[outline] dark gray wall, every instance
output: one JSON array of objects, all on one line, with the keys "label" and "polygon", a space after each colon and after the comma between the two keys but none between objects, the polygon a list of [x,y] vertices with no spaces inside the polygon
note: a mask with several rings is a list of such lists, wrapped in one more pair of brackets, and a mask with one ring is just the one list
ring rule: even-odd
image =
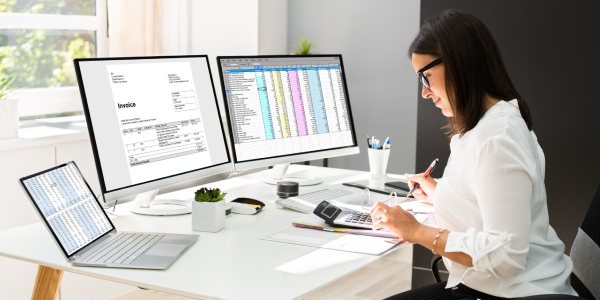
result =
[{"label": "dark gray wall", "polygon": [[[528,104],[532,113],[534,130],[546,156],[546,185],[551,226],[555,229],[569,251],[578,228],[582,221],[600,179],[600,98],[597,87],[600,81],[600,58],[598,44],[600,37],[600,27],[597,14],[600,10],[600,1],[559,1],[555,0],[503,1],[453,0],[442,1],[421,0],[421,25],[429,17],[441,13],[444,9],[453,8],[472,13],[486,24],[495,37],[515,86]],[[434,172],[435,177],[441,176],[449,154],[448,140],[440,128],[446,120],[430,100],[423,100],[419,94],[417,133],[417,171],[423,171],[434,157],[439,157],[442,163]]]}]

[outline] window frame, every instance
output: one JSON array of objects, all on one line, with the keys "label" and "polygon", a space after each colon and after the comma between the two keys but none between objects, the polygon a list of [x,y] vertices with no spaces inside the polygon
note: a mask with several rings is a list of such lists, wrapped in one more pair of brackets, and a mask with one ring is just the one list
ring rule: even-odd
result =
[{"label": "window frame", "polygon": [[[7,29],[33,29],[64,30],[88,30],[96,32],[96,57],[106,57],[108,53],[107,20],[107,0],[95,0],[96,4],[96,15],[58,15],[42,14],[20,13],[0,13],[0,28]],[[61,113],[77,111],[83,111],[79,90],[77,86],[71,86],[69,87],[56,87],[23,89],[15,91],[15,97],[19,99],[19,117]]]}]

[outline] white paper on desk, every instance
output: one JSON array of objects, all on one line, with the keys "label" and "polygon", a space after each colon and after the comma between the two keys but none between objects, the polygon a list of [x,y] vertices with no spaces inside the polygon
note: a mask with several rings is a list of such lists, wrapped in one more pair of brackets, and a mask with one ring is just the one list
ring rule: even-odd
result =
[{"label": "white paper on desk", "polygon": [[419,201],[414,200],[412,201],[407,201],[400,204],[401,207],[405,210],[409,210],[409,209],[416,213],[426,214],[430,213],[434,213],[434,207],[431,205],[426,204]]},{"label": "white paper on desk", "polygon": [[350,209],[358,211],[369,212],[371,207],[378,202],[383,202],[392,205],[396,203],[400,203],[408,198],[402,197],[397,197],[396,201],[390,199],[392,198],[391,196],[373,192],[368,193],[364,193],[364,201],[363,198],[363,191],[359,189],[351,188],[353,189],[344,189],[352,192],[352,194],[330,200],[331,203],[339,207]]},{"label": "white paper on desk", "polygon": [[379,255],[386,252],[399,245],[407,243],[401,243],[397,240],[386,238],[368,236],[329,232],[303,228],[298,228],[292,226],[258,239],[287,243],[321,248],[374,255]]}]

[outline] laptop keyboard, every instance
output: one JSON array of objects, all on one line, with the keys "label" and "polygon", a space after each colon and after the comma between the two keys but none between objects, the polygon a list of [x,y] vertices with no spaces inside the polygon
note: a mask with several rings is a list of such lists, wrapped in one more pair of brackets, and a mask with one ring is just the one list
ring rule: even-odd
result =
[{"label": "laptop keyboard", "polygon": [[131,233],[124,232],[126,233],[120,233],[108,243],[85,258],[81,262],[90,262],[112,264],[129,264],[139,256],[159,241],[165,234],[153,234]]},{"label": "laptop keyboard", "polygon": [[301,195],[295,197],[291,197],[274,201],[277,205],[301,212],[306,213],[312,213],[319,203],[325,200],[330,200],[352,194],[352,192],[345,190],[337,189],[335,190],[325,189]]}]

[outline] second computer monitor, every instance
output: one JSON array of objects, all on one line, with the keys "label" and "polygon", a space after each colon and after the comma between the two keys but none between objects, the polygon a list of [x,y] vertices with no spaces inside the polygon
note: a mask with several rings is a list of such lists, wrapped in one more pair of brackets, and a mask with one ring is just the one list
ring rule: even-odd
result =
[{"label": "second computer monitor", "polygon": [[[353,122],[341,55],[312,55],[308,56],[285,55],[281,56],[237,56],[217,57],[232,146],[235,169],[237,170],[290,163],[359,153]],[[314,184],[320,182],[312,177],[310,181],[302,180],[300,184]],[[265,180],[272,183],[283,177],[275,174],[273,181]]]}]

